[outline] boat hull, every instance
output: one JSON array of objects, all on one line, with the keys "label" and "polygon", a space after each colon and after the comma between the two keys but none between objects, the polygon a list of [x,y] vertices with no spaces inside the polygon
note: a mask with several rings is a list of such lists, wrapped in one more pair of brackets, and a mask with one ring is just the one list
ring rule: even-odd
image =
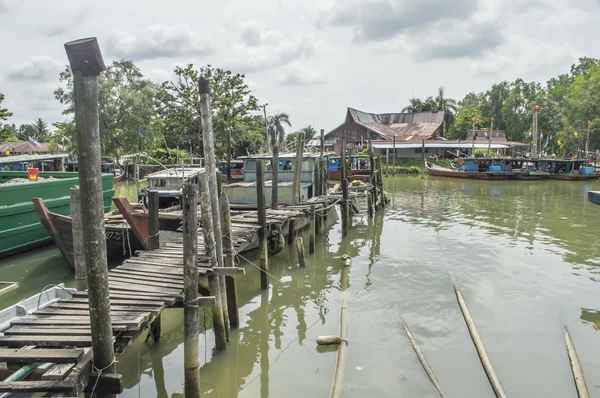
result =
[{"label": "boat hull", "polygon": [[514,173],[506,173],[484,172],[466,172],[448,169],[433,167],[427,164],[428,173],[433,176],[457,178],[477,179],[482,180],[507,180],[516,178]]},{"label": "boat hull", "polygon": [[[32,182],[4,185],[0,186],[0,258],[50,244],[54,241],[42,225],[31,200],[36,197],[44,199],[50,212],[70,216],[70,188],[79,184],[78,173],[48,172],[40,172],[39,176],[49,179]],[[114,194],[113,185],[113,176],[109,174],[103,174],[103,196],[105,211],[109,211],[111,206],[111,199]],[[27,172],[0,172],[0,181],[6,181],[12,178],[27,178]]]}]

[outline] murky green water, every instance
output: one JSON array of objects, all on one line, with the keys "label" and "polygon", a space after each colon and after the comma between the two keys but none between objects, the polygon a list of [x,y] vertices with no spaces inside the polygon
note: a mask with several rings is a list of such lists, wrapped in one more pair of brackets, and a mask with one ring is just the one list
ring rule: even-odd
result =
[{"label": "murky green water", "polygon": [[[201,323],[209,330],[201,336],[202,383],[203,397],[328,397],[336,358],[335,352],[318,352],[314,341],[318,335],[338,334],[340,286],[344,273],[348,279],[349,348],[344,385],[344,397],[437,397],[402,330],[401,318],[408,323],[449,397],[494,397],[455,300],[451,279],[458,280],[497,373],[510,397],[576,397],[564,342],[564,326],[568,327],[575,342],[592,396],[600,396],[600,333],[593,322],[600,324],[600,286],[599,281],[600,247],[595,229],[600,227],[600,207],[587,202],[587,191],[600,188],[598,183],[552,181],[512,182],[486,182],[445,179],[395,178],[385,182],[393,203],[371,221],[362,213],[356,217],[350,235],[342,241],[337,223],[318,237],[316,254],[308,258],[306,269],[297,269],[295,253],[287,250],[271,259],[272,287],[261,294],[257,269],[242,259],[248,274],[238,278],[241,327],[233,332],[229,349],[215,353],[209,310]],[[126,386],[124,397],[182,397],[183,385],[183,310],[167,310],[163,316],[163,338],[158,344],[135,342],[118,361]],[[1,306],[37,292],[47,283],[72,280],[57,251],[51,248],[2,261],[0,265],[1,280],[21,280],[22,287],[0,299]],[[344,253],[353,257],[353,265],[346,271],[339,258]],[[243,256],[257,263],[255,253]]]}]

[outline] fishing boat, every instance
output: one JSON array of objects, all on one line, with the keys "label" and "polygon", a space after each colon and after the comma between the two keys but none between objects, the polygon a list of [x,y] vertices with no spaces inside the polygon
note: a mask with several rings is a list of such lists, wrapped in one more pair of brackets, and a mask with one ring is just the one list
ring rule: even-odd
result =
[{"label": "fishing boat", "polygon": [[[230,165],[231,163],[231,182],[236,182],[243,181],[244,177],[243,170],[243,160],[231,160]],[[227,182],[227,161],[220,163],[219,170],[221,174],[221,182]]]},{"label": "fishing boat", "polygon": [[459,178],[479,179],[484,180],[507,180],[516,178],[515,173],[511,170],[510,165],[500,161],[488,162],[483,161],[487,159],[476,159],[478,158],[467,159],[457,158],[458,169],[445,168],[434,164],[428,161],[424,161],[430,175],[435,176]]},{"label": "fishing boat", "polygon": [[175,168],[169,168],[150,174],[146,177],[148,182],[148,187],[138,191],[138,202],[142,202],[147,205],[148,190],[158,191],[159,197],[159,208],[164,209],[180,205],[181,201],[182,187],[183,183],[191,183],[198,186],[198,175],[204,171],[204,168],[180,167]]},{"label": "fishing boat", "polygon": [[[136,212],[126,199],[116,198],[114,200],[119,210],[106,213],[104,218],[105,224],[107,255],[109,260],[117,258],[132,256],[136,250],[148,249],[148,218],[140,206]],[[73,254],[73,244],[72,221],[71,217],[49,211],[43,199],[33,198],[33,204],[43,227],[55,242],[69,266],[74,270],[75,266]]]},{"label": "fishing boat", "polygon": [[[367,179],[370,175],[370,157],[367,155],[351,155],[347,158],[350,166],[347,174],[350,180],[359,179]],[[328,180],[339,181],[341,180],[341,156],[328,157]]]},{"label": "fishing boat", "polygon": [[[13,254],[52,243],[52,238],[42,225],[32,202],[32,198],[42,198],[51,212],[70,217],[70,189],[79,184],[78,172],[37,172],[38,180],[30,180],[27,171],[1,171],[0,176],[0,258]],[[114,194],[112,174],[102,174],[104,212],[110,211],[111,205],[111,199]]]}]

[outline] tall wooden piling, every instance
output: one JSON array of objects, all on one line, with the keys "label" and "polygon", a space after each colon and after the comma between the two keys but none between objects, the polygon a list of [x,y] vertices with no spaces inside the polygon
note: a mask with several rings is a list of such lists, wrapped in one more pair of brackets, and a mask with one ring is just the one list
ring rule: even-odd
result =
[{"label": "tall wooden piling", "polygon": [[377,178],[377,182],[379,198],[381,207],[385,207],[385,197],[383,185],[383,174],[382,169],[381,158],[382,157],[378,156],[376,162],[378,170]]},{"label": "tall wooden piling", "polygon": [[396,174],[395,173],[395,169],[396,161],[395,163],[396,157],[396,136],[394,133],[393,138],[393,144],[392,163],[392,175]]},{"label": "tall wooden piling", "polygon": [[182,192],[183,232],[183,260],[184,272],[183,276],[184,288],[184,359],[185,369],[184,373],[185,385],[184,390],[185,396],[200,397],[200,389],[199,328],[198,283],[197,246],[198,244],[196,184],[184,184]]},{"label": "tall wooden piling", "polygon": [[[232,233],[229,202],[226,193],[222,191],[220,200],[221,220],[223,232],[224,261],[226,267],[234,267],[234,260],[235,252],[233,246],[233,242],[231,238]],[[227,304],[230,326],[235,328],[239,327],[239,315],[237,295],[237,288],[235,278],[230,275],[225,276],[226,288]]]},{"label": "tall wooden piling", "polygon": [[271,197],[272,198],[271,205],[271,209],[278,210],[278,183],[279,161],[279,149],[278,140],[275,133],[273,133],[273,137],[271,137],[271,141],[273,150],[272,169],[272,177],[271,190],[272,188]]},{"label": "tall wooden piling", "polygon": [[372,185],[372,190],[371,194],[373,203],[376,204],[377,192],[377,185],[375,179],[375,163],[372,145],[371,144],[371,132],[367,131],[368,144],[368,148],[370,167],[370,181]]},{"label": "tall wooden piling", "polygon": [[258,232],[259,248],[259,254],[261,273],[260,271],[261,285],[261,289],[268,289],[269,284],[268,279],[268,257],[267,238],[266,215],[264,191],[264,169],[263,160],[260,159],[256,161],[256,173],[257,195],[257,204],[259,228]]},{"label": "tall wooden piling", "polygon": [[[98,375],[99,379],[102,373],[114,373],[116,369],[111,318],[105,231],[103,193],[101,167],[101,149],[99,127],[98,87],[97,76],[106,69],[99,46],[96,38],[87,38],[66,43],[65,48],[73,75],[75,122],[79,168],[79,181],[81,201],[81,215],[83,223],[81,236],[84,246],[93,354],[93,363],[95,368],[101,370]],[[113,395],[99,393],[98,397],[112,397]]]},{"label": "tall wooden piling", "polygon": [[302,269],[306,267],[305,258],[305,253],[303,241],[302,237],[297,237],[295,242],[296,246],[296,250],[297,252],[299,265]]},{"label": "tall wooden piling", "polygon": [[[199,174],[201,203],[207,205],[201,205],[202,223],[202,228],[204,236],[204,244],[207,257],[209,256],[211,267],[215,268],[219,266],[216,254],[216,237],[214,231],[211,212],[209,208],[210,198],[208,175],[213,173],[206,172]],[[212,308],[213,324],[216,348],[220,350],[227,348],[227,341],[224,316],[221,290],[221,286],[218,277],[209,273],[208,278],[210,294],[215,297],[215,304]]]},{"label": "tall wooden piling", "polygon": [[149,190],[148,193],[148,244],[150,250],[154,250],[159,249],[160,245],[159,234],[159,192],[155,190]]},{"label": "tall wooden piling", "polygon": [[288,233],[288,243],[290,244],[294,242],[295,240],[296,234],[297,228],[296,230],[297,221],[294,217],[289,220]]},{"label": "tall wooden piling", "polygon": [[230,129],[227,129],[227,173],[226,178],[227,184],[231,184],[231,133]]},{"label": "tall wooden piling", "polygon": [[342,232],[342,236],[346,236],[348,233],[348,214],[349,188],[349,184],[347,179],[342,179],[342,200],[341,204]]},{"label": "tall wooden piling", "polygon": [[295,164],[292,191],[292,196],[293,194],[292,203],[295,204],[300,203],[300,198],[302,190],[301,181],[302,168],[303,158],[303,153],[304,133],[300,132],[297,139],[296,150]]},{"label": "tall wooden piling", "polygon": [[327,195],[327,173],[328,173],[326,161],[324,155],[324,129],[320,129],[320,156],[319,160],[320,168],[320,195]]},{"label": "tall wooden piling", "polygon": [[346,157],[347,153],[347,133],[345,128],[342,133],[342,143],[340,164],[341,174],[341,180],[343,180],[347,178],[347,161]]},{"label": "tall wooden piling", "polygon": [[[205,162],[205,167],[208,172],[208,181],[210,189],[210,206],[212,221],[216,243],[216,252],[218,267],[224,267],[222,239],[222,232],[220,218],[219,193],[218,185],[221,181],[217,177],[216,163],[212,117],[210,91],[210,86],[209,82],[206,78],[200,77],[198,84],[200,99],[202,134]],[[229,323],[227,307],[223,305],[223,312],[225,316],[226,335],[229,336]],[[222,300],[225,295],[225,278],[222,276],[218,279],[221,286],[221,291],[223,295]]]},{"label": "tall wooden piling", "polygon": [[367,191],[366,193],[367,199],[368,212],[369,218],[372,218],[374,214],[373,197],[372,193]]},{"label": "tall wooden piling", "polygon": [[422,139],[421,156],[421,161],[422,159],[421,166],[421,178],[424,179],[425,161],[425,139]]},{"label": "tall wooden piling", "polygon": [[322,195],[321,191],[322,187],[321,181],[320,181],[322,176],[321,171],[321,163],[317,160],[314,164],[313,178],[314,182],[313,195],[316,196],[320,196]]},{"label": "tall wooden piling", "polygon": [[316,211],[315,205],[311,205],[309,217],[310,218],[309,225],[309,253],[314,253],[315,249],[316,233],[316,218],[315,209]]},{"label": "tall wooden piling", "polygon": [[[75,271],[76,288],[80,291],[84,291],[87,289],[87,285],[85,267],[85,262],[84,243],[82,239],[73,239],[73,252]],[[81,215],[81,207],[80,192],[78,187],[70,188],[71,208],[72,230],[73,237],[83,237],[83,225]]]}]

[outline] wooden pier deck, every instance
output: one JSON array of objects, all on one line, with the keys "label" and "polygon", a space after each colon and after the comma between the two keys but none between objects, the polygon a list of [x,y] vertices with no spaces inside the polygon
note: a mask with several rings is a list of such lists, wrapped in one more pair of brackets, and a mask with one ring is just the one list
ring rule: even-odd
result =
[{"label": "wooden pier deck", "polygon": [[[75,292],[71,298],[59,300],[30,314],[13,320],[9,328],[0,337],[0,362],[6,362],[13,373],[23,365],[44,364],[41,380],[23,381],[0,381],[0,392],[47,393],[75,394],[85,390],[87,385],[94,385],[96,378],[92,373],[92,343],[87,292]],[[111,303],[111,312],[115,349],[120,353],[158,319],[164,309],[182,306],[183,294],[183,240],[177,240],[153,251],[138,251],[134,256],[108,272]],[[307,225],[312,206],[329,207],[339,199],[335,196],[324,196],[296,206],[283,207],[279,210],[267,210],[267,227],[277,224],[283,232],[287,233],[286,225],[293,219],[306,222],[296,222],[295,227],[299,230]],[[257,244],[258,218],[256,211],[247,211],[231,217],[233,246],[236,253],[252,250]],[[104,375],[96,387],[107,393],[119,394],[122,387],[120,375]],[[199,274],[203,277],[212,271],[207,257],[203,254],[198,256]],[[199,233],[198,253],[204,253],[204,237]],[[201,305],[214,306],[214,297],[205,297]]]}]

